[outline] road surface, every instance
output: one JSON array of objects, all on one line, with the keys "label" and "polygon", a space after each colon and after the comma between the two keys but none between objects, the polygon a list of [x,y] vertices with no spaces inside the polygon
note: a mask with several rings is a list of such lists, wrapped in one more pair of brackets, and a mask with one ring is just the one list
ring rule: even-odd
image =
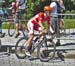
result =
[{"label": "road surface", "polygon": [[[64,54],[65,58],[64,59],[66,60],[63,61],[59,58],[51,60],[48,62],[42,62],[38,59],[36,59],[30,60],[26,58],[24,59],[18,59],[13,52],[12,54],[11,52],[10,56],[6,55],[2,52],[0,52],[0,66],[75,66],[75,50],[71,51],[66,51],[68,52]],[[14,37],[9,37],[7,31],[8,30],[4,30],[5,33],[6,31],[6,36],[4,38],[0,38],[2,43],[2,45],[13,45],[11,44],[15,45],[17,41],[17,40],[23,35],[19,36],[20,37],[15,39]],[[74,43],[75,41],[73,40],[68,41],[70,40],[61,40],[61,44],[63,45],[65,43],[71,43],[69,42],[73,43],[72,42]],[[75,48],[75,46],[70,47],[73,48]],[[72,36],[71,37],[72,39]],[[74,39],[74,36],[73,37]],[[68,46],[67,45],[67,47],[68,47]]]}]

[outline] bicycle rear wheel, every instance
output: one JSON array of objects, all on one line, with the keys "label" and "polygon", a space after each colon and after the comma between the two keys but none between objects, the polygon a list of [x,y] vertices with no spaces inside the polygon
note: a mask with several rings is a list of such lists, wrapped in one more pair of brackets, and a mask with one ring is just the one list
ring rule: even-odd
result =
[{"label": "bicycle rear wheel", "polygon": [[8,32],[8,34],[11,38],[15,33],[15,24],[13,23],[9,23]]},{"label": "bicycle rear wheel", "polygon": [[25,46],[27,39],[24,37],[23,37],[19,39],[16,44],[15,50],[15,54],[18,58],[23,59],[26,57],[25,50]]},{"label": "bicycle rear wheel", "polygon": [[[46,62],[47,62],[55,57],[55,52],[56,48],[55,44],[53,40],[48,41],[46,38],[43,43],[42,41],[42,44],[40,44],[39,48],[38,52],[39,50],[39,57],[41,61]],[[48,43],[49,41],[49,45]]]}]

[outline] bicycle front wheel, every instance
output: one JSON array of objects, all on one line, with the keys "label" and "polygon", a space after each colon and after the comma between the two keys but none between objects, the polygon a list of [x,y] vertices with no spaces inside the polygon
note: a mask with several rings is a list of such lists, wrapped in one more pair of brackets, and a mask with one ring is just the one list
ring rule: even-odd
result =
[{"label": "bicycle front wheel", "polygon": [[53,40],[49,40],[49,42],[46,38],[43,43],[42,41],[42,44],[40,44],[39,49],[39,57],[41,61],[46,62],[47,62],[55,57],[55,52],[56,48],[55,44]]},{"label": "bicycle front wheel", "polygon": [[28,40],[24,37],[21,38],[17,41],[15,49],[15,53],[18,58],[23,59],[26,57],[25,50],[25,45],[27,41]]},{"label": "bicycle front wheel", "polygon": [[11,38],[15,33],[15,24],[13,23],[9,23],[8,32],[8,34]]}]

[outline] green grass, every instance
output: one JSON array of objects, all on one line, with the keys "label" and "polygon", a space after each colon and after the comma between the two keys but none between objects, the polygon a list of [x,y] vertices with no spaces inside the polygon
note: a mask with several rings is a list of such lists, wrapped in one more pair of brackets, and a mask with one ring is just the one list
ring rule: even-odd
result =
[{"label": "green grass", "polygon": [[[75,19],[65,19],[66,29],[68,29],[75,28]],[[9,24],[8,23],[4,23],[2,28],[4,29],[8,29]],[[43,24],[47,30],[47,26],[48,26],[46,22],[43,23]]]},{"label": "green grass", "polygon": [[3,30],[4,29],[8,29],[9,24],[5,23],[2,25]]},{"label": "green grass", "polygon": [[66,28],[68,29],[73,28],[75,28],[75,19],[65,19]]},{"label": "green grass", "polygon": [[[64,21],[66,26],[66,30],[67,29],[75,28],[75,19],[65,19]],[[44,28],[47,28],[47,23],[46,22],[42,24],[46,27]]]}]

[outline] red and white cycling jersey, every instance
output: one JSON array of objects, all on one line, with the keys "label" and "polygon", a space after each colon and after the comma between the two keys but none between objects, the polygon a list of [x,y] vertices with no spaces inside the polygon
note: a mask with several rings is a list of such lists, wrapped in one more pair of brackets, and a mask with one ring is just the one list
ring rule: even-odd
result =
[{"label": "red and white cycling jersey", "polygon": [[31,19],[32,24],[33,22],[34,28],[35,30],[38,26],[39,21],[43,22],[47,22],[49,27],[50,25],[50,16],[47,16],[47,18],[43,12],[41,12],[37,14]]},{"label": "red and white cycling jersey", "polygon": [[16,12],[16,2],[12,2],[12,13],[15,14]]},{"label": "red and white cycling jersey", "polygon": [[34,33],[34,30],[39,31],[43,30],[42,29],[40,25],[39,26],[39,22],[47,22],[49,28],[50,26],[50,16],[44,16],[46,15],[42,12],[41,12],[37,14],[32,18],[28,21],[27,26],[29,31],[29,35],[30,34]]}]

